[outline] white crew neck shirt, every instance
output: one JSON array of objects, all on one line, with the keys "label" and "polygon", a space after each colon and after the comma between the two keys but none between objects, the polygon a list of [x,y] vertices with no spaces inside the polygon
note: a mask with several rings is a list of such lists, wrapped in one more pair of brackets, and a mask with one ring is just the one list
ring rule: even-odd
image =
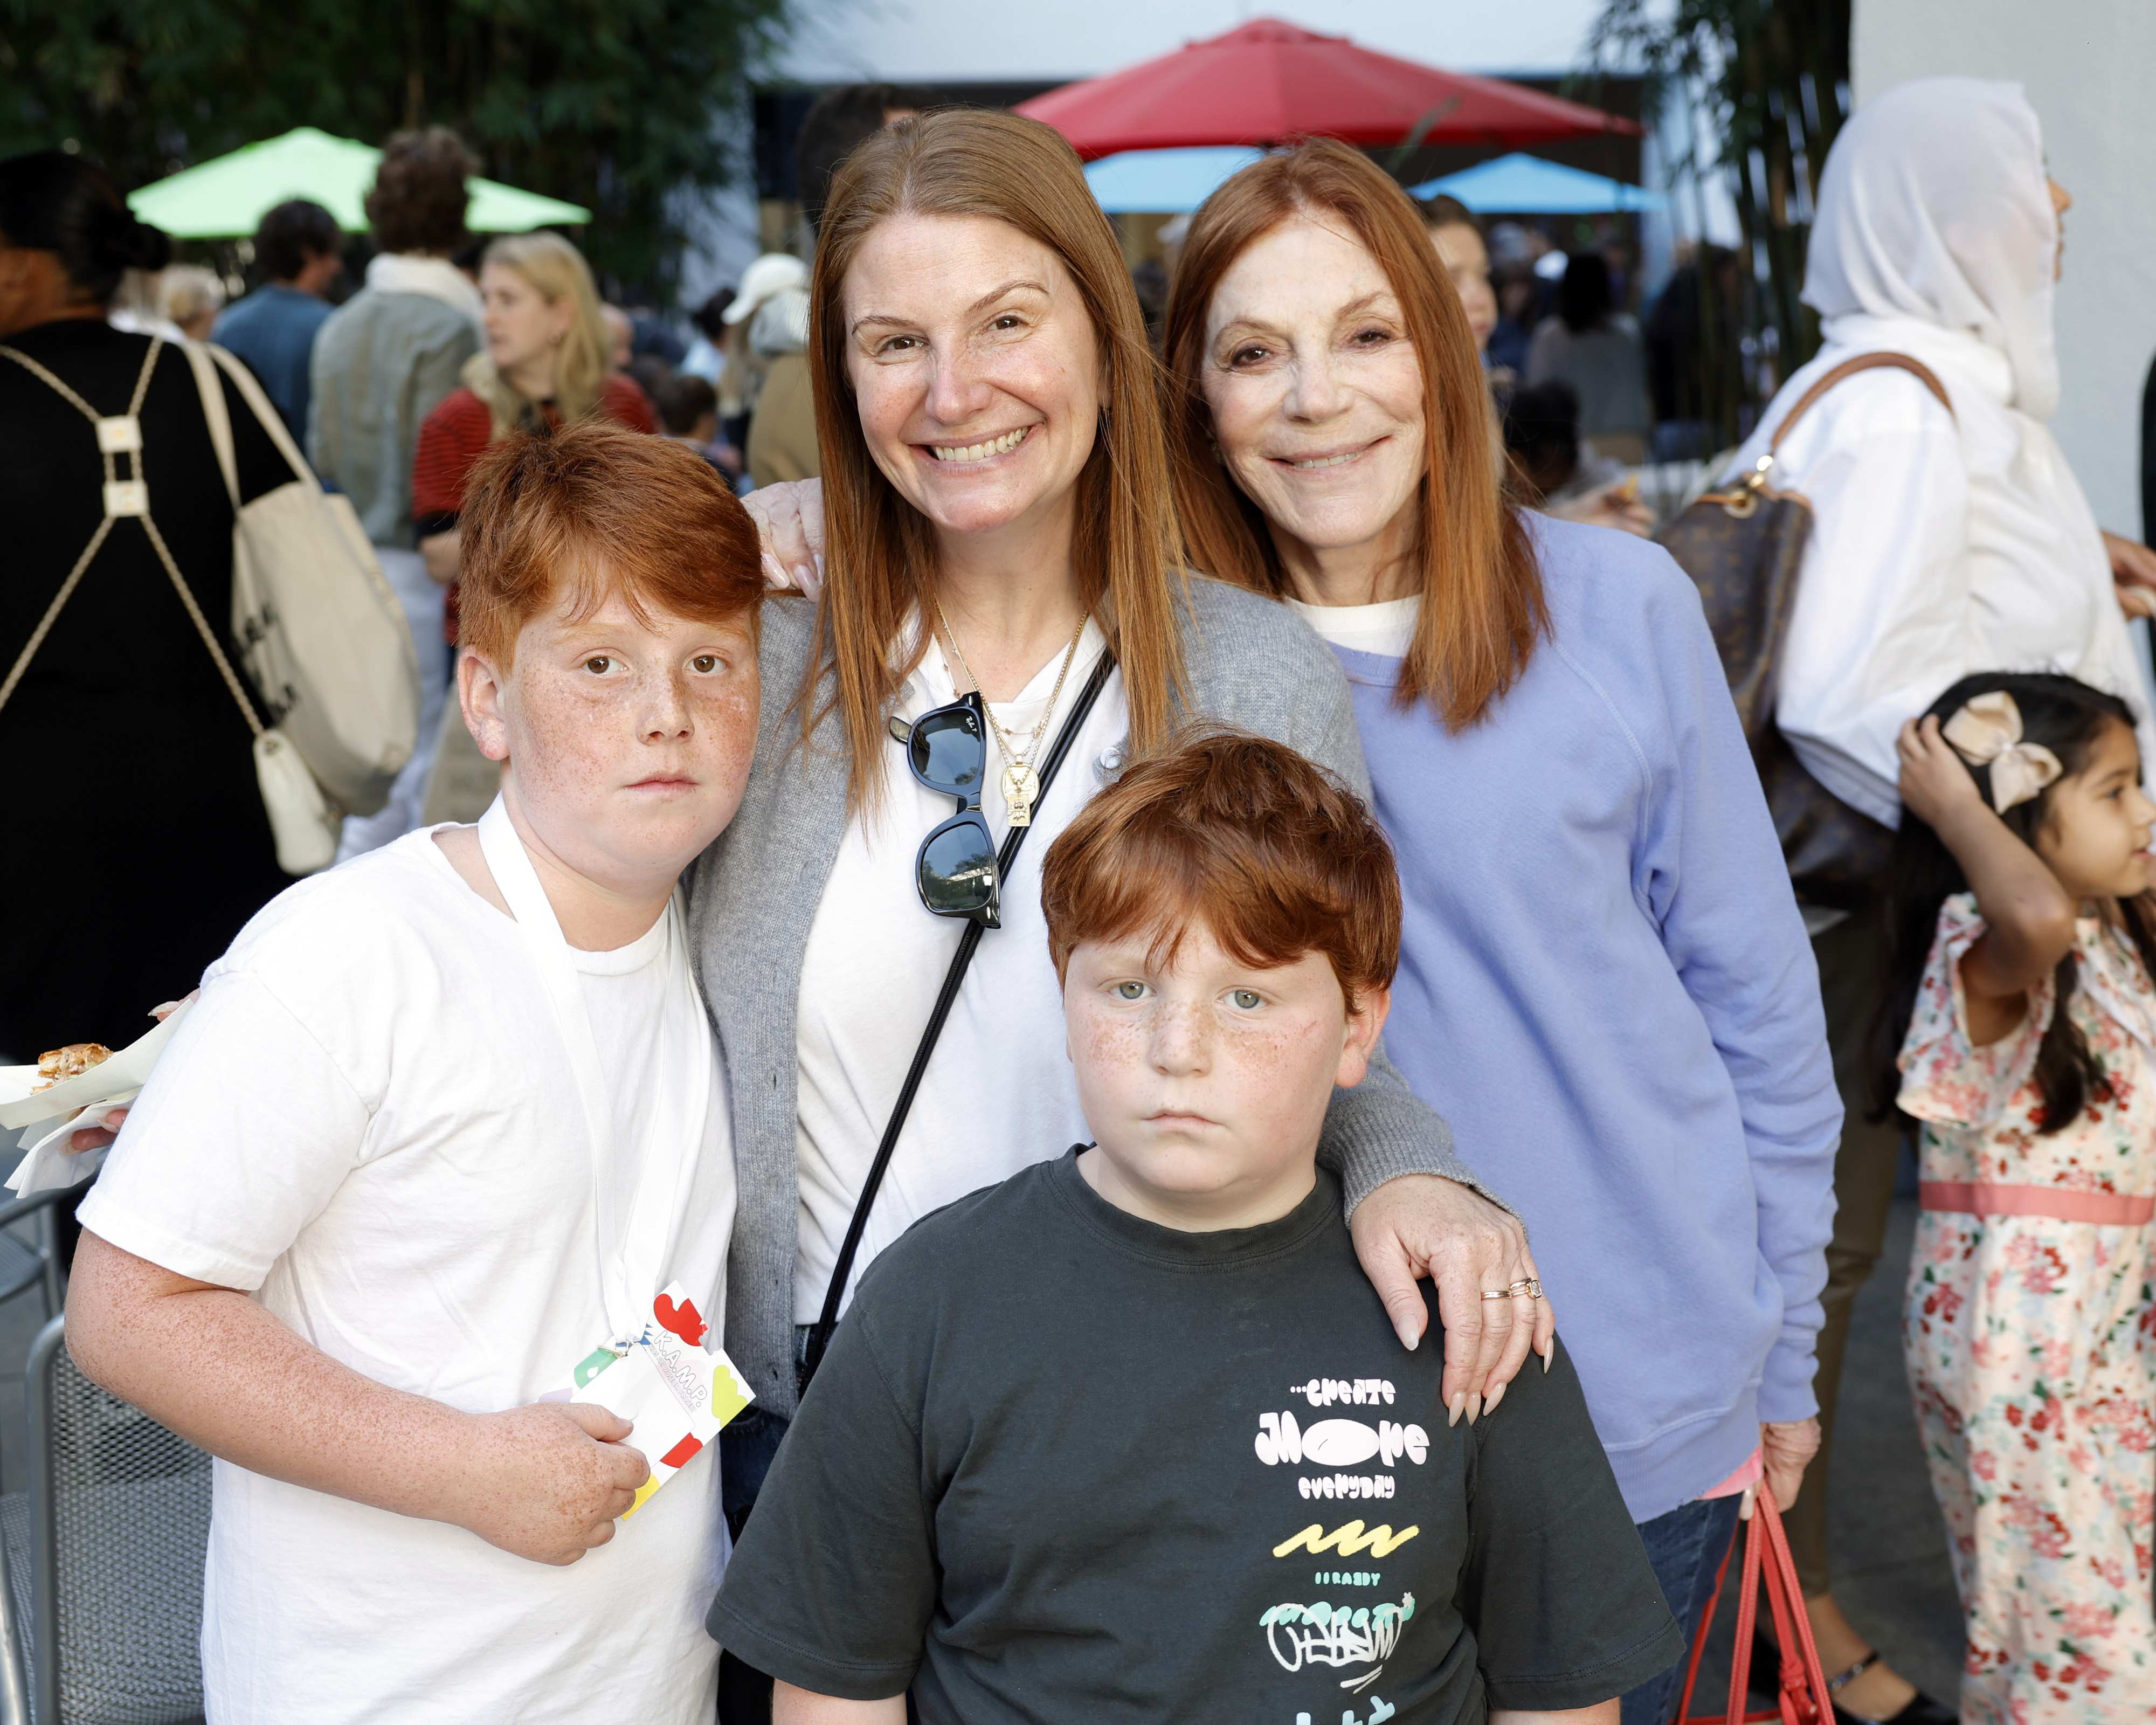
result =
[{"label": "white crew neck shirt", "polygon": [[[927,832],[956,813],[956,800],[920,787],[892,743],[880,817],[850,819],[806,942],[798,1001],[797,1143],[800,1204],[794,1301],[797,1323],[815,1322],[869,1168],[965,926],[924,910],[914,884],[916,852]],[[1039,1083],[1037,1062],[1006,1060],[1010,1047],[1063,1048],[1065,1016],[1053,970],[1042,963],[1047,937],[1040,896],[1041,861],[1057,835],[1121,766],[1129,732],[1121,670],[1110,675],[1054,783],[1034,810],[1034,829],[1001,892],[1001,927],[985,932],[947,1021],[874,1204],[853,1277],[921,1215],[1091,1138],[1066,1064],[1053,1085]],[[992,706],[1011,742],[1022,751],[1046,710],[1064,659],[1059,651],[1013,701]],[[896,711],[909,721],[958,697],[941,647],[934,644],[901,689]],[[1045,760],[1106,643],[1096,624],[1088,623],[1033,761]],[[1003,760],[991,734],[983,809],[999,846],[1009,824],[1001,786]]]},{"label": "white crew neck shirt", "polygon": [[[204,978],[203,995],[161,1059],[81,1213],[85,1225],[126,1250],[190,1277],[248,1291],[311,1344],[377,1381],[475,1413],[508,1409],[556,1389],[606,1331],[585,1117],[546,988],[516,924],[465,885],[426,829],[288,890],[256,916]],[[718,1656],[701,1620],[725,1559],[716,1445],[576,1563],[557,1568],[514,1557],[453,1526],[398,1516],[216,1463],[203,1659],[208,1717],[229,1725],[327,1725],[362,1720],[581,1722],[603,1715],[666,1725],[709,1725]],[[639,1147],[654,1095],[671,917],[615,952],[573,952],[614,1111],[617,1145]],[[736,1203],[729,1112],[714,1045],[713,1082],[697,1169],[662,1277],[685,1285],[716,1333],[723,1333],[724,1260]],[[615,1166],[616,1214],[627,1216],[639,1168]]]},{"label": "white crew neck shirt", "polygon": [[1409,650],[1419,613],[1419,594],[1399,599],[1355,606],[1322,606],[1289,598],[1290,607],[1328,644],[1390,658],[1404,658]]}]

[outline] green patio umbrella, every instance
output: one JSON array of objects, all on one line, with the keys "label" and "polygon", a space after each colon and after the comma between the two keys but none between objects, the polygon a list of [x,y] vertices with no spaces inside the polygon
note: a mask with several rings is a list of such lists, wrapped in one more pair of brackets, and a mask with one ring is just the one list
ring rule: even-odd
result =
[{"label": "green patio umbrella", "polygon": [[[207,239],[250,235],[269,208],[291,198],[306,198],[325,207],[346,231],[359,233],[368,228],[362,202],[375,177],[381,150],[303,126],[277,137],[249,146],[141,187],[127,198],[136,217],[177,239]],[[543,226],[587,223],[592,213],[583,207],[475,177],[468,182],[470,196],[468,224],[475,232],[523,232]]]}]

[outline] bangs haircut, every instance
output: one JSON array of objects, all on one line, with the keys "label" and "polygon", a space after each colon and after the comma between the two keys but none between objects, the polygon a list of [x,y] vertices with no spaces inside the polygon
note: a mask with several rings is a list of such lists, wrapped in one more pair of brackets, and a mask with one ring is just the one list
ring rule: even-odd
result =
[{"label": "bangs haircut", "polygon": [[517,431],[494,442],[471,472],[459,526],[461,552],[459,643],[507,671],[522,627],[557,605],[566,588],[572,617],[588,618],[618,593],[642,625],[666,614],[717,624],[745,618],[753,634],[763,589],[758,534],[746,510],[702,458],[685,445],[588,419],[545,437]]},{"label": "bangs haircut", "polygon": [[1151,962],[1172,965],[1185,936],[1203,927],[1238,963],[1260,969],[1292,964],[1312,951],[1327,955],[1351,1011],[1393,979],[1399,957],[1403,907],[1393,850],[1363,801],[1286,746],[1242,732],[1219,729],[1188,733],[1163,752],[1136,764],[1086,806],[1047,851],[1041,887],[1051,957],[1060,980],[1077,945],[1151,933]]},{"label": "bangs haircut", "polygon": [[1291,596],[1292,586],[1262,511],[1236,486],[1218,453],[1203,386],[1212,300],[1228,271],[1247,248],[1287,221],[1306,217],[1342,227],[1377,263],[1399,303],[1404,332],[1420,367],[1427,463],[1420,489],[1419,537],[1408,554],[1421,608],[1396,680],[1395,702],[1404,710],[1424,700],[1453,732],[1475,726],[1521,676],[1551,621],[1528,531],[1512,501],[1505,496],[1486,379],[1466,315],[1431,242],[1424,213],[1383,170],[1350,146],[1321,138],[1267,157],[1233,176],[1209,197],[1194,216],[1174,280],[1164,326],[1163,351],[1171,380],[1168,439],[1178,520],[1188,567],[1273,596]]}]

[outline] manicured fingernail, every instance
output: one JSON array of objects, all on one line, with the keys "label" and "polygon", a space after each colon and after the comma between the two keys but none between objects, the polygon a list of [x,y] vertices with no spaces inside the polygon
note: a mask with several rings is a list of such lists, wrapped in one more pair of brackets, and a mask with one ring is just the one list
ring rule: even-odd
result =
[{"label": "manicured fingernail", "polygon": [[1507,1385],[1502,1384],[1490,1393],[1484,1403],[1482,1412],[1486,1414],[1493,1411],[1503,1396]]},{"label": "manicured fingernail", "polygon": [[1456,1426],[1466,1405],[1467,1399],[1466,1391],[1455,1394],[1448,1404],[1449,1412],[1448,1426]]},{"label": "manicured fingernail", "polygon": [[1466,1416],[1471,1425],[1479,1419],[1482,1408],[1482,1399],[1479,1394],[1470,1393],[1466,1399]]},{"label": "manicured fingernail", "polygon": [[1545,1373],[1549,1370],[1553,1355],[1553,1337],[1545,1339],[1541,1345],[1540,1351],[1542,1355]]},{"label": "manicured fingernail", "polygon": [[1404,1321],[1397,1327],[1397,1332],[1404,1348],[1411,1353],[1419,1346],[1419,1336],[1410,1329]]}]

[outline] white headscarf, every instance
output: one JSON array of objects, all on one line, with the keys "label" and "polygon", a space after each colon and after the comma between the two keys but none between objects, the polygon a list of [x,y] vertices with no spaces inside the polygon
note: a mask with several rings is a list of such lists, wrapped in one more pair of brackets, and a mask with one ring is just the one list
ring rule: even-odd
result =
[{"label": "white headscarf", "polygon": [[1835,143],[1821,179],[1803,299],[1822,315],[1827,341],[1836,341],[1835,320],[1854,316],[1910,319],[1969,335],[2005,357],[2012,369],[2011,406],[2036,419],[2048,418],[2057,408],[2060,384],[2053,336],[2053,286],[2060,229],[2049,194],[2039,121],[2018,83],[1940,76],[1900,84],[1874,96],[1849,121]]}]

